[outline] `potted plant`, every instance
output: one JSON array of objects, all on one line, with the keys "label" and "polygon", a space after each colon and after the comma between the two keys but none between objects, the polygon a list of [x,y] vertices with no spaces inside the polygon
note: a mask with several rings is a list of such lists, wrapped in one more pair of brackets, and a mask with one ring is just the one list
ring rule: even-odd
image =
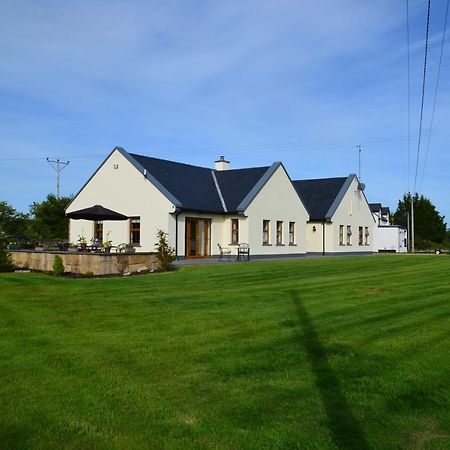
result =
[{"label": "potted plant", "polygon": [[20,250],[21,248],[21,246],[19,242],[15,241],[10,241],[10,242],[7,247],[8,250]]},{"label": "potted plant", "polygon": [[110,238],[110,232],[108,231],[106,235],[106,240],[103,241],[102,246],[104,250],[106,253],[110,253],[112,245],[112,241]]},{"label": "potted plant", "polygon": [[81,251],[86,251],[87,245],[87,240],[85,236],[79,234],[78,241],[80,248]]}]

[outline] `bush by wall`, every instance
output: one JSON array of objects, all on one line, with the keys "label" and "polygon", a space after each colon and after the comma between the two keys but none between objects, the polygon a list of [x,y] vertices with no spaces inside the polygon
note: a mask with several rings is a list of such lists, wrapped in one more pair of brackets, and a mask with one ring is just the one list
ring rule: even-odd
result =
[{"label": "bush by wall", "polygon": [[0,272],[9,272],[14,270],[14,264],[12,260],[11,256],[7,251],[6,249],[0,246]]},{"label": "bush by wall", "polygon": [[53,275],[57,276],[61,276],[64,275],[65,269],[63,262],[60,256],[56,255],[55,256],[53,264]]},{"label": "bush by wall", "polygon": [[167,271],[171,269],[171,263],[176,260],[175,249],[169,246],[168,241],[168,234],[162,230],[157,230],[157,236],[158,240],[155,246],[156,256],[158,260],[159,264],[159,269],[162,271]]}]

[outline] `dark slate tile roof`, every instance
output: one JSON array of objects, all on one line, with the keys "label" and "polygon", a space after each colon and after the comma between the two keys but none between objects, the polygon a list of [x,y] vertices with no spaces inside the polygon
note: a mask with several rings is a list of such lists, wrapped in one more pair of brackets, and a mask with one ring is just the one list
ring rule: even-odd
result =
[{"label": "dark slate tile roof", "polygon": [[340,177],[338,178],[315,179],[307,180],[297,180],[293,181],[293,184],[310,215],[310,220],[324,220],[327,213],[348,177]]},{"label": "dark slate tile roof", "polygon": [[134,154],[129,155],[138,162],[172,194],[182,203],[184,209],[191,209],[200,211],[223,212],[222,205],[211,174],[211,169],[175,162]]},{"label": "dark slate tile roof", "polygon": [[158,182],[182,203],[182,209],[194,211],[216,213],[225,213],[211,172],[214,172],[227,208],[228,212],[236,212],[239,204],[262,176],[270,168],[267,167],[218,171],[212,169],[134,154],[129,155],[146,169]]},{"label": "dark slate tile roof", "polygon": [[385,207],[380,203],[370,203],[369,205],[371,212],[375,213],[376,212],[381,212],[382,215],[386,215],[390,214],[390,209],[389,207]]},{"label": "dark slate tile roof", "polygon": [[381,211],[382,207],[381,203],[369,203],[369,206],[372,213],[376,213],[380,211]]},{"label": "dark slate tile roof", "polygon": [[216,177],[226,205],[229,212],[236,212],[239,205],[244,198],[256,184],[261,177],[266,173],[269,167],[257,167],[259,168],[236,169],[221,171],[215,171]]}]

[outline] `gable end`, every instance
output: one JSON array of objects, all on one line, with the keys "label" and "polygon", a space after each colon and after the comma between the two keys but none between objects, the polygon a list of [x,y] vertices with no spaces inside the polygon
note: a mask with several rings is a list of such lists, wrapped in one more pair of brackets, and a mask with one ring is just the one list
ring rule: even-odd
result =
[{"label": "gable end", "polygon": [[278,167],[282,166],[282,162],[274,162],[258,181],[250,191],[244,198],[238,206],[237,209],[240,213],[241,212],[245,211],[250,204],[267,182],[278,168]]}]

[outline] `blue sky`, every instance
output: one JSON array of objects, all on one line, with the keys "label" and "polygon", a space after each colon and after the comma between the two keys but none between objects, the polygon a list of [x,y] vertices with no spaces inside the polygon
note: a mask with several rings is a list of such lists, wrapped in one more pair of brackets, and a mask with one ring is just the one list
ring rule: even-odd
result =
[{"label": "blue sky", "polygon": [[[234,168],[265,165],[281,160],[293,179],[345,176],[358,171],[357,144],[362,145],[362,179],[367,185],[366,194],[370,202],[381,202],[395,210],[398,199],[414,185],[427,1],[410,0],[411,38],[411,133],[410,167],[408,171],[406,1],[383,1],[329,0],[305,2],[285,0],[195,1],[186,0],[146,1],[60,1],[2,0],[0,7],[0,199],[25,212],[33,201],[42,201],[48,193],[55,192],[56,174],[46,161],[46,156],[71,161],[61,174],[61,195],[75,194],[115,145],[132,152],[209,167],[219,155],[225,155]],[[437,104],[426,169],[422,178],[442,35],[445,0],[432,1],[428,82],[426,91],[423,135],[417,184],[418,191],[431,199],[450,224],[449,183],[450,151],[450,47],[445,47]]]}]

